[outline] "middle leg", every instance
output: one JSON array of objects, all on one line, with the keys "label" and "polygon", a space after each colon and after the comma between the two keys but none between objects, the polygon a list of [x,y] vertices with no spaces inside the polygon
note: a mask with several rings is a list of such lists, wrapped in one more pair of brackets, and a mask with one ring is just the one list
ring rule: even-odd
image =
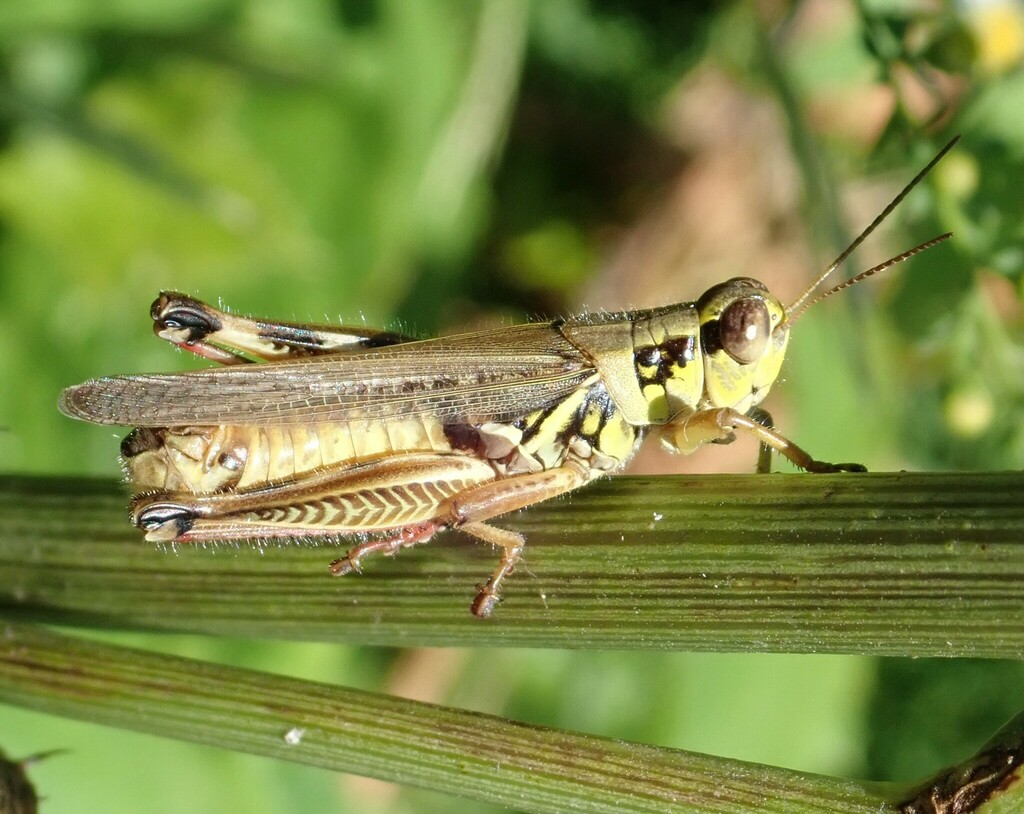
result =
[{"label": "middle leg", "polygon": [[563,466],[541,472],[525,474],[481,484],[454,497],[449,508],[451,525],[483,541],[504,549],[502,561],[484,585],[479,587],[477,596],[471,606],[471,612],[480,619],[488,617],[500,598],[500,589],[505,578],[513,572],[521,557],[526,540],[521,534],[490,525],[486,520],[538,503],[579,488],[591,479],[584,466],[568,460]]}]

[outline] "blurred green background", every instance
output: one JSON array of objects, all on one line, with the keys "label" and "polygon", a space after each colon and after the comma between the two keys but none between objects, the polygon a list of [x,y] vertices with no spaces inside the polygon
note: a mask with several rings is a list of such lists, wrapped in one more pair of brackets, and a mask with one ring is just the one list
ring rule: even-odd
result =
[{"label": "blurred green background", "polygon": [[[1021,271],[1024,266],[1024,10],[1018,1],[634,3],[623,0],[429,0],[178,0],[2,0],[0,11],[0,465],[4,471],[117,475],[117,435],[62,418],[54,407],[60,389],[90,376],[201,365],[152,337],[147,307],[160,289],[179,290],[250,313],[291,320],[362,322],[428,335],[584,310],[617,309],[693,299],[711,284],[737,274],[757,277],[790,302],[954,132],[964,134],[959,146],[853,259],[848,276],[945,230],[954,240],[811,311],[795,331],[784,376],[768,403],[781,430],[825,460],[859,460],[872,469],[1017,469],[1024,461]],[[1017,663],[820,657],[523,651],[399,651],[124,634],[113,638],[153,648],[499,713],[527,721],[834,774],[907,781],[963,757],[1024,704],[1024,669]],[[71,751],[31,768],[48,812],[418,812],[483,809],[436,795],[0,707],[0,746],[14,757],[61,747]],[[645,449],[633,471],[750,471],[756,450],[739,442],[680,459]]]}]

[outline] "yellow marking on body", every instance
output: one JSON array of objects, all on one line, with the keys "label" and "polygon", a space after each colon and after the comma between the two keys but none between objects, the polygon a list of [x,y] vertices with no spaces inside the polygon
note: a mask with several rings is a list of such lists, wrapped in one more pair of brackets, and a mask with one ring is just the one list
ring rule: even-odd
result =
[{"label": "yellow marking on body", "polygon": [[643,386],[643,394],[649,406],[649,410],[650,420],[655,423],[668,420],[669,414],[669,410],[665,386],[657,383]]},{"label": "yellow marking on body", "polygon": [[668,408],[668,414],[664,420],[669,420],[680,414],[686,414],[694,412],[700,402],[700,397],[705,386],[704,366],[699,359],[683,369],[674,364],[671,369],[672,375],[667,378],[665,383],[666,401]]},{"label": "yellow marking on body", "polygon": [[636,430],[626,421],[622,415],[617,412],[607,419],[599,437],[598,451],[615,459],[619,462],[624,461],[631,455],[636,443]]},{"label": "yellow marking on body", "polygon": [[603,417],[601,406],[595,403],[592,403],[587,406],[585,414],[581,425],[580,434],[586,436],[593,436],[600,430]]},{"label": "yellow marking on body", "polygon": [[565,451],[564,431],[588,395],[588,388],[579,388],[564,399],[545,417],[534,435],[521,446],[526,453],[535,457],[547,468],[557,466]]},{"label": "yellow marking on body", "polygon": [[543,416],[543,411],[538,410],[528,414],[523,420],[524,433],[532,430],[541,419]]},{"label": "yellow marking on body", "polygon": [[[451,448],[440,422],[430,416],[389,422],[366,421],[327,423],[323,422],[308,425],[256,427],[236,425],[166,433],[162,445],[124,460],[125,471],[135,493],[153,490],[182,491],[197,494],[209,494],[231,489],[247,489],[267,482],[293,479],[314,471],[360,460],[410,452],[451,453]],[[520,432],[509,427],[508,431],[518,439]],[[352,438],[359,438],[358,454]],[[241,466],[232,468],[231,461],[237,461]]]},{"label": "yellow marking on body", "polygon": [[705,395],[709,406],[722,407],[735,407],[743,399],[750,395],[755,365],[737,365],[724,350],[719,350],[711,354],[705,354]]}]

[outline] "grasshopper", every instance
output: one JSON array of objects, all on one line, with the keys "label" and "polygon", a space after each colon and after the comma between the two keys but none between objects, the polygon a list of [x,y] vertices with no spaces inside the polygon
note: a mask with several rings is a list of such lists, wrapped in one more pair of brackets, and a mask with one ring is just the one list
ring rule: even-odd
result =
[{"label": "grasshopper", "polygon": [[253,320],[230,314],[182,294],[163,292],[150,309],[156,335],[222,366],[188,373],[120,376],[95,379],[64,390],[58,406],[68,416],[102,424],[135,426],[121,444],[121,457],[132,491],[131,518],[150,541],[183,542],[269,538],[360,538],[359,543],[329,567],[336,576],[361,571],[364,558],[429,541],[437,532],[454,528],[503,550],[500,564],[478,592],[470,610],[481,619],[490,615],[525,546],[524,536],[490,523],[497,517],[574,490],[625,465],[645,435],[655,435],[671,450],[687,453],[708,442],[729,442],[737,432],[750,433],[762,446],[759,469],[766,470],[773,449],[807,472],[865,471],[859,464],[821,462],[776,431],[759,406],[777,380],[793,323],[811,305],[950,237],[945,233],[811,298],[818,288],[955,144],[954,138],[791,306],[785,306],[758,281],[742,276],[712,287],[696,301],[615,314],[594,314],[420,341],[395,333],[362,328]]},{"label": "grasshopper", "polygon": [[38,814],[38,798],[34,787],[27,775],[26,768],[35,763],[55,755],[62,753],[66,750],[56,750],[35,754],[17,761],[9,759],[4,752],[0,749],[0,814]]}]

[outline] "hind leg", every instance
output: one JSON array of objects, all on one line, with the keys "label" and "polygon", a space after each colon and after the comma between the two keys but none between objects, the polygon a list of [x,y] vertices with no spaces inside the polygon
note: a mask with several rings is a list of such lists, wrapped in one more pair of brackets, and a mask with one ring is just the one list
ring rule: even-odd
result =
[{"label": "hind leg", "polygon": [[390,332],[367,328],[284,322],[272,322],[243,317],[220,310],[189,296],[174,292],[162,292],[150,309],[156,335],[183,349],[224,365],[251,362],[244,353],[268,361],[303,356],[350,352],[411,341],[409,337]]}]

